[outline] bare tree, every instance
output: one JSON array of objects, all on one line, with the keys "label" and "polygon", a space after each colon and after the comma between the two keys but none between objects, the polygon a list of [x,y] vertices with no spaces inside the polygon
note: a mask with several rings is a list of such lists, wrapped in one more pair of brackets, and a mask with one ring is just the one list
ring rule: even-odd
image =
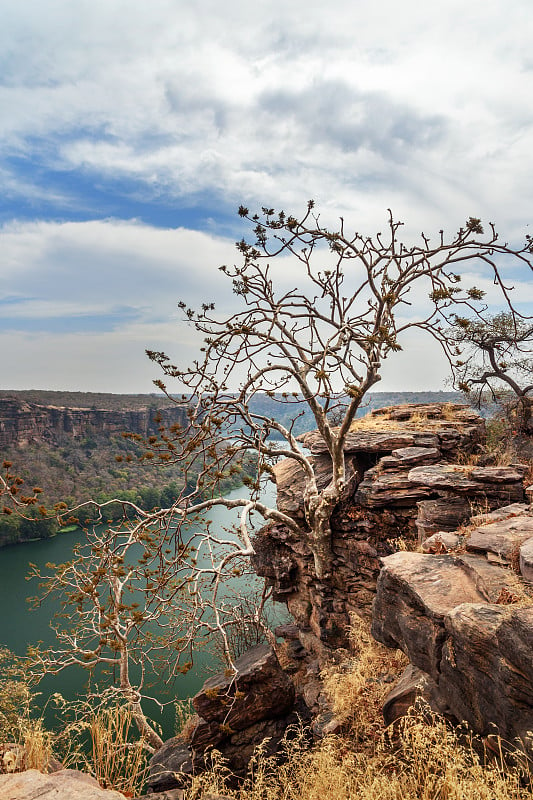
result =
[{"label": "bare tree", "polygon": [[[40,604],[53,595],[64,609],[52,623],[57,643],[47,648],[30,647],[28,676],[39,679],[44,674],[56,674],[71,666],[81,667],[90,673],[92,681],[88,696],[93,706],[109,702],[126,702],[148,749],[157,749],[163,742],[156,728],[146,715],[142,702],[150,696],[150,683],[156,674],[159,681],[189,672],[201,639],[207,641],[215,632],[222,637],[224,652],[229,652],[234,630],[242,627],[242,609],[248,600],[235,587],[233,578],[251,567],[242,562],[223,585],[225,548],[219,532],[212,536],[208,525],[191,515],[187,524],[169,526],[172,510],[147,514],[137,507],[135,520],[115,528],[94,524],[86,529],[86,540],[74,549],[73,557],[67,564],[47,564],[45,575],[34,566],[31,575],[40,580],[40,595],[33,601]],[[259,625],[268,595],[265,589],[249,617]],[[235,550],[235,542],[228,537],[228,545]],[[98,507],[98,515],[105,511],[106,505]],[[93,523],[104,519],[97,515]],[[77,511],[87,510],[86,505]]]},{"label": "bare tree", "polygon": [[532,409],[533,399],[533,323],[530,318],[519,318],[509,311],[481,319],[455,316],[449,332],[450,339],[456,346],[457,359],[454,365],[455,384],[470,395],[480,404],[487,390],[492,400],[502,400],[502,392],[511,392],[515,399],[518,427],[522,434],[533,435]]},{"label": "bare tree", "polygon": [[[242,571],[254,550],[252,532],[258,519],[284,525],[309,546],[318,580],[331,573],[331,516],[347,482],[344,447],[353,421],[366,393],[380,380],[381,365],[388,356],[402,349],[402,334],[411,329],[423,330],[439,342],[453,365],[456,345],[445,332],[459,309],[483,319],[483,293],[476,287],[461,288],[460,268],[474,260],[500,287],[511,314],[510,296],[496,259],[502,254],[529,272],[532,268],[530,242],[517,250],[499,241],[493,225],[485,236],[479,220],[472,218],[449,240],[441,230],[434,243],[423,234],[418,244],[403,244],[399,238],[401,224],[389,214],[386,230],[372,237],[348,232],[342,219],[336,232],[323,226],[311,203],[300,220],[269,208],[252,217],[243,206],[238,213],[253,225],[253,242],[238,242],[242,264],[220,268],[231,282],[241,309],[219,318],[212,303],[206,303],[197,312],[180,302],[186,320],[204,337],[201,356],[189,367],[174,366],[164,352],[147,353],[180,388],[188,423],[151,438],[146,456],[182,464],[184,491],[170,508],[147,511],[126,503],[123,524],[104,533],[95,533],[85,552],[79,551],[71,563],[53,568],[45,592],[61,591],[67,607],[77,610],[72,625],[58,629],[58,647],[33,657],[42,672],[57,671],[74,662],[94,670],[101,663],[119,672],[115,688],[129,701],[139,726],[154,747],[160,738],[147,722],[141,707],[146,666],[159,652],[174,653],[172,672],[186,667],[182,660],[202,626],[205,632],[219,631],[231,666],[228,631],[235,620],[234,603],[226,596],[233,575]],[[274,480],[274,465],[280,457],[292,459],[305,475],[305,522],[299,522],[264,500],[264,481]],[[332,458],[331,477],[325,487],[319,486],[313,460],[295,435],[295,421],[308,408]],[[216,506],[240,510],[239,522],[227,533],[195,528],[194,520]],[[223,496],[219,488],[221,479],[248,459],[247,491],[239,498]],[[292,411],[286,425],[263,407],[264,396],[275,396]],[[172,388],[159,379],[155,383],[173,400]],[[4,480],[5,496],[11,496],[9,480]],[[264,594],[254,619],[259,623]],[[81,515],[83,508],[59,513]],[[131,663],[141,671],[132,679]],[[153,626],[158,627],[161,639],[154,639]]]},{"label": "bare tree", "polygon": [[[512,312],[510,297],[496,258],[510,255],[521,267],[531,271],[531,243],[517,249],[500,242],[493,225],[485,236],[479,219],[472,218],[449,240],[441,230],[434,243],[423,233],[418,244],[406,245],[399,240],[401,224],[389,213],[386,233],[369,236],[347,232],[343,219],[337,232],[323,227],[311,201],[301,220],[267,208],[252,217],[244,206],[238,212],[255,227],[253,242],[240,241],[237,246],[243,263],[222,268],[243,308],[221,319],[214,314],[214,304],[204,304],[199,312],[179,303],[188,321],[205,337],[201,357],[188,368],[175,367],[164,352],[148,352],[169,378],[176,378],[187,393],[196,457],[202,459],[205,453],[255,454],[257,477],[253,497],[230,502],[261,514],[265,520],[282,523],[307,542],[313,554],[317,578],[327,577],[331,567],[330,518],[346,483],[344,444],[364,395],[379,381],[382,362],[391,354],[402,349],[401,338],[408,329],[423,329],[439,342],[452,365],[455,346],[442,331],[460,307],[483,319],[482,291],[475,287],[461,288],[460,268],[474,260],[501,288],[502,298]],[[303,403],[310,411],[332,459],[331,479],[325,488],[318,488],[313,462],[293,433],[293,424],[283,425],[273,417],[254,411],[254,401],[263,393],[281,395],[283,402],[294,403],[295,418]],[[261,475],[273,475],[273,461],[281,456],[296,461],[305,475],[305,525],[274,508],[263,505],[258,495]],[[200,507],[230,503],[215,495]],[[253,549],[242,525],[245,556]],[[154,382],[170,396],[170,391],[162,381]],[[273,434],[283,443],[272,444]]]}]

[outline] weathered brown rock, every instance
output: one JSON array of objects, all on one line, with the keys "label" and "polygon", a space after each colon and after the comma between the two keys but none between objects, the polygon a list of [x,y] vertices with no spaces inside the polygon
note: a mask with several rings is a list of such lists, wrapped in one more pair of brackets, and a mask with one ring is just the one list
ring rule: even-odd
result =
[{"label": "weathered brown rock", "polygon": [[[267,578],[273,589],[273,598],[286,602],[301,632],[305,632],[306,646],[318,655],[326,647],[347,647],[351,612],[369,614],[380,564],[378,560],[394,551],[397,538],[415,539],[417,531],[422,538],[433,531],[452,529],[470,516],[471,505],[468,493],[440,489],[409,480],[414,467],[431,469],[435,460],[443,457],[443,443],[462,442],[471,451],[483,437],[484,421],[468,407],[418,403],[372,415],[370,429],[360,428],[351,432],[346,447],[349,480],[342,497],[331,516],[333,561],[331,577],[325,586],[316,581],[312,553],[304,533],[300,536],[281,525],[271,525],[262,529],[256,537],[253,564],[257,573]],[[305,525],[302,498],[306,485],[300,466],[286,459],[276,466],[279,508]],[[325,486],[330,479],[331,462],[320,434],[315,430],[300,438],[314,452],[319,474],[319,487]],[[493,483],[489,507],[508,497],[507,484]],[[486,482],[473,482],[475,499],[485,501]],[[446,449],[446,458],[454,451]],[[463,478],[462,467],[457,472]]]},{"label": "weathered brown rock", "polygon": [[443,652],[439,690],[458,720],[465,719],[478,734],[487,735],[496,731],[511,745],[518,737],[526,751],[533,755],[533,743],[526,733],[533,731],[533,606],[525,608],[497,605],[459,605],[446,616],[446,643]]},{"label": "weathered brown rock", "polygon": [[426,538],[437,532],[454,531],[471,517],[471,505],[466,497],[443,492],[441,497],[434,499],[424,500],[417,503],[418,511],[416,522],[419,540],[423,542]]},{"label": "weathered brown rock", "polygon": [[427,674],[410,663],[404,671],[396,684],[384,701],[383,710],[384,721],[387,726],[399,719],[405,717],[412,706],[416,703],[417,699],[422,699],[434,713],[443,715],[448,712],[448,708],[439,690],[437,683]]},{"label": "weathered brown rock", "polygon": [[[504,468],[495,467],[477,468],[477,473],[473,468],[455,464],[442,463],[434,465],[414,467],[409,473],[409,480],[414,485],[436,490],[445,490],[458,494],[467,495],[475,500],[486,500],[492,508],[496,506],[523,501],[524,493],[521,474],[515,469],[510,467]],[[497,476],[497,480],[491,478]]]},{"label": "weathered brown rock", "polygon": [[382,469],[414,468],[414,466],[431,464],[437,462],[442,458],[442,454],[438,447],[416,447],[412,446],[393,450],[391,456],[385,456],[381,458],[379,463]]},{"label": "weathered brown rock", "polygon": [[533,536],[533,517],[526,514],[508,519],[483,525],[473,530],[466,542],[466,547],[469,551],[495,554],[508,563],[518,556],[518,552],[521,545]]},{"label": "weathered brown rock", "polygon": [[421,466],[413,468],[408,475],[409,482],[416,486],[428,487],[441,490],[449,490],[455,492],[469,492],[473,493],[480,490],[480,484],[469,477],[468,469],[462,466],[449,464],[440,464],[436,465]]},{"label": "weathered brown rock", "polygon": [[283,672],[271,647],[267,645],[258,645],[248,651],[234,663],[238,673],[230,675],[220,674],[207,680],[202,689],[193,699],[192,703],[198,715],[208,722],[216,722],[233,731],[242,730],[264,719],[280,717],[290,712],[294,703],[294,687],[287,675]]},{"label": "weathered brown rock", "polygon": [[189,785],[191,778],[195,771],[193,763],[192,753],[187,743],[180,737],[173,737],[165,742],[161,748],[155,753],[150,761],[147,784],[149,789],[154,792],[162,792],[176,788],[183,788]]},{"label": "weathered brown rock", "polygon": [[[348,434],[345,446],[345,453],[388,453],[398,448],[410,447],[415,445],[415,439],[412,433],[406,433],[399,431],[356,431]],[[327,453],[327,447],[321,434],[316,430],[301,435],[299,438],[305,446],[310,450],[313,455]]]},{"label": "weathered brown rock", "polygon": [[74,770],[61,770],[48,775],[33,769],[18,773],[0,775],[0,797],[4,800],[74,800],[124,800],[124,795],[118,791],[102,789],[94,778],[87,774]]},{"label": "weathered brown rock", "polygon": [[379,467],[368,470],[365,474],[364,480],[360,483],[354,498],[354,503],[373,508],[387,507],[391,505],[414,506],[418,501],[430,497],[433,489],[421,484],[416,484],[411,481],[407,470],[395,471],[381,471]]},{"label": "weathered brown rock", "polygon": [[251,560],[253,568],[257,575],[267,578],[275,590],[275,599],[280,599],[286,594],[294,593],[294,587],[298,580],[302,562],[302,551],[308,558],[312,558],[311,549],[299,541],[293,543],[291,533],[287,527],[269,525],[261,529],[254,538],[254,554]]},{"label": "weathered brown rock", "polygon": [[223,739],[225,735],[218,722],[214,721],[209,722],[201,718],[198,714],[194,714],[187,722],[179,738],[187,742],[192,748],[202,750],[209,746],[214,747]]},{"label": "weathered brown rock", "polygon": [[478,425],[481,419],[478,413],[469,404],[453,403],[409,403],[379,408],[372,411],[371,416],[378,419],[383,418],[401,422],[412,422],[413,416],[422,417],[429,421],[436,421],[440,424],[446,423],[455,424],[459,426]]},{"label": "weathered brown rock", "polygon": [[522,480],[526,468],[525,464],[521,470],[517,466],[499,467],[495,466],[485,467],[476,467],[470,468],[470,476],[473,480],[478,481],[492,483],[508,483]]},{"label": "weathered brown rock", "polygon": [[503,590],[512,591],[515,587],[515,580],[509,572],[476,557],[443,555],[428,555],[410,552],[400,552],[383,559],[383,567],[378,580],[377,593],[373,611],[372,633],[377,640],[390,647],[398,647],[407,654],[411,662],[431,676],[434,680],[438,680],[443,645],[445,638],[445,617],[453,608],[463,603],[495,602]]},{"label": "weathered brown rock", "polygon": [[501,506],[491,511],[484,511],[478,514],[474,514],[470,519],[470,522],[475,525],[480,525],[492,522],[497,522],[503,520],[509,519],[513,517],[521,515],[529,511],[529,506],[524,503],[514,503],[505,506]]}]

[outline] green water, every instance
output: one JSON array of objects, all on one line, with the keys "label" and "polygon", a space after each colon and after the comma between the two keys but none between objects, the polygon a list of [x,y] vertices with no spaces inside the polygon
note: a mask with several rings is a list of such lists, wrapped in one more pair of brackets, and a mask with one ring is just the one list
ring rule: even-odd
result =
[{"label": "green water", "polygon": [[[24,655],[29,644],[53,645],[55,638],[50,622],[59,607],[57,602],[48,601],[37,608],[30,608],[26,598],[38,594],[37,580],[26,581],[30,561],[42,569],[47,562],[60,563],[70,560],[73,546],[85,540],[84,532],[78,529],[71,532],[64,532],[51,539],[34,541],[0,548],[0,595],[2,603],[2,613],[0,617],[0,642],[18,655]],[[183,700],[194,695],[201,687],[205,679],[220,667],[213,655],[201,650],[195,656],[194,666],[187,674],[178,678],[171,686],[152,675],[154,685],[149,692],[163,703],[175,698]],[[41,682],[39,689],[43,700],[56,691],[69,700],[83,695],[88,675],[80,668],[68,668],[56,676],[50,676]],[[173,704],[167,705],[162,713],[154,702],[146,706],[147,712],[161,725],[166,736],[173,735],[175,714]],[[229,511],[223,507],[212,510],[209,514],[213,532],[231,525],[238,520],[239,510]],[[243,578],[243,588],[253,589],[253,579],[248,575]],[[228,497],[243,497],[243,489],[239,488],[230,493]],[[276,605],[274,617],[282,615],[284,607]],[[47,722],[53,724],[50,710],[47,714]],[[264,497],[264,501],[273,502],[273,495]]]}]

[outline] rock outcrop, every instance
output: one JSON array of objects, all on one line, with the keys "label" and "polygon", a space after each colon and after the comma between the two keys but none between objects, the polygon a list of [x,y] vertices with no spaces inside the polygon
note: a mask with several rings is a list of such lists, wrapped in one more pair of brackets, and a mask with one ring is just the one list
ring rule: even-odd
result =
[{"label": "rock outcrop", "polygon": [[167,741],[151,760],[148,784],[151,790],[159,791],[187,785],[188,778],[204,767],[210,751],[214,747],[223,754],[232,773],[238,776],[244,776],[255,747],[263,740],[267,740],[266,753],[274,753],[289,723],[298,721],[296,714],[292,714],[295,702],[295,688],[289,677],[281,668],[272,648],[267,645],[257,645],[235,661],[236,672],[221,673],[207,680],[192,702],[197,715],[191,718],[182,734]]},{"label": "rock outcrop", "polygon": [[[294,621],[275,630],[283,639],[291,666],[282,671],[270,647],[255,648],[237,662],[237,675],[212,677],[192,702],[197,713],[180,736],[166,743],[152,759],[150,785],[155,791],[186,784],[192,774],[204,767],[211,748],[221,750],[234,774],[244,776],[254,746],[269,736],[269,752],[274,752],[293,713],[294,690],[288,676],[297,675],[299,703],[312,717],[311,731],[316,738],[338,729],[320,681],[321,668],[339,651],[350,649],[349,633],[352,614],[370,617],[374,601],[373,631],[377,640],[407,653],[412,663],[386,703],[385,720],[394,721],[422,693],[433,709],[453,719],[467,719],[478,732],[486,733],[496,724],[505,736],[523,738],[533,723],[531,704],[533,661],[529,655],[531,607],[516,602],[524,596],[524,581],[533,577],[533,520],[523,487],[525,468],[517,463],[508,467],[464,466],[462,454],[475,452],[484,439],[484,422],[470,407],[432,404],[381,409],[355,425],[346,442],[347,482],[332,518],[332,571],[326,581],[316,579],[312,553],[304,537],[280,524],[268,524],[254,537],[254,570],[270,582],[275,600],[285,603]],[[275,465],[278,507],[305,528],[303,499],[305,482],[300,466],[288,458]],[[328,485],[332,463],[320,435],[313,431],[300,437],[312,455],[319,488]],[[404,542],[423,545],[425,552],[406,552]],[[503,699],[491,720],[488,712],[501,693]],[[490,668],[483,674],[484,653]],[[523,576],[515,574],[520,564]]]},{"label": "rock outcrop", "polygon": [[485,515],[482,522],[459,534],[435,534],[423,544],[426,553],[400,552],[384,558],[373,611],[372,632],[376,639],[390,647],[400,647],[408,656],[412,665],[386,701],[384,714],[389,722],[405,712],[405,708],[417,694],[424,696],[433,708],[457,721],[465,720],[483,738],[498,733],[510,746],[517,744],[533,758],[533,592],[528,590],[530,563],[527,556],[533,550],[533,513],[530,506],[514,504]]},{"label": "rock outcrop", "polygon": [[[299,629],[299,639],[305,650],[324,659],[332,648],[348,646],[347,632],[351,613],[370,616],[381,559],[398,549],[398,539],[422,540],[438,531],[452,531],[468,520],[476,508],[490,509],[524,500],[523,467],[474,467],[453,463],[459,454],[475,452],[484,439],[484,420],[468,406],[445,404],[412,404],[379,410],[356,422],[346,441],[345,452],[348,476],[343,496],[332,517],[333,570],[327,583],[315,580],[311,551],[304,541],[282,525],[270,525],[261,530],[255,540],[254,568],[258,574],[267,578],[273,587],[275,599],[286,604]],[[294,461],[286,458],[275,466],[279,508],[304,525],[303,497],[305,485],[304,473]],[[326,486],[331,474],[331,460],[321,436],[315,431],[302,435],[301,442],[311,451],[319,487]]]},{"label": "rock outcrop", "polygon": [[66,769],[49,774],[44,774],[34,769],[18,773],[0,775],[0,797],[4,800],[73,800],[124,800],[125,795],[114,790],[106,790],[101,788],[96,780],[88,774],[73,770]]}]

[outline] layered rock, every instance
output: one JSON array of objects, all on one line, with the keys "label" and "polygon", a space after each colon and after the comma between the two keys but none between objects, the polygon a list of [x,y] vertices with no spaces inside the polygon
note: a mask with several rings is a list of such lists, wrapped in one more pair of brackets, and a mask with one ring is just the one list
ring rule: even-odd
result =
[{"label": "layered rock", "polygon": [[458,721],[466,720],[474,731],[484,737],[497,733],[510,745],[517,744],[533,758],[533,742],[528,734],[533,728],[533,593],[528,593],[524,578],[529,579],[530,562],[527,554],[533,551],[533,514],[528,506],[515,504],[485,515],[483,522],[460,534],[438,533],[425,542],[426,553],[397,553],[384,559],[378,582],[373,614],[372,632],[376,639],[390,647],[399,647],[409,656],[412,666],[386,701],[385,712],[388,723],[400,715],[417,694],[425,696],[433,708]]},{"label": "layered rock", "polygon": [[157,432],[160,425],[167,427],[175,423],[184,424],[186,420],[186,411],[181,407],[173,405],[161,408],[149,407],[119,410],[91,408],[76,408],[40,405],[27,402],[15,397],[0,397],[0,447],[21,446],[33,441],[50,440],[63,436],[81,437],[91,434],[120,434],[124,431],[138,434],[144,437]]},{"label": "layered rock", "polygon": [[[277,601],[285,602],[299,629],[300,643],[313,655],[324,659],[331,648],[348,646],[347,632],[351,613],[370,615],[381,560],[398,548],[398,539],[424,539],[437,531],[452,531],[468,520],[477,505],[489,509],[524,499],[523,480],[524,468],[468,467],[451,463],[459,451],[468,453],[476,450],[484,437],[484,421],[475,411],[464,405],[412,404],[394,408],[380,409],[356,423],[347,438],[345,449],[347,479],[343,494],[332,516],[332,570],[327,582],[316,581],[311,550],[304,539],[281,525],[266,526],[256,538],[253,562],[256,572],[270,581]],[[296,462],[286,458],[275,466],[279,508],[305,528],[304,496],[305,476]],[[300,436],[302,442],[311,452],[319,488],[324,488],[331,478],[331,462],[325,443],[317,430]]]},{"label": "layered rock", "polygon": [[275,752],[288,724],[297,720],[296,715],[291,716],[295,702],[295,689],[289,677],[281,668],[272,648],[267,645],[257,645],[235,661],[236,672],[221,673],[207,680],[202,689],[192,700],[196,715],[191,718],[182,734],[167,741],[151,760],[148,784],[151,790],[159,791],[187,785],[189,778],[204,767],[210,752],[214,747],[223,754],[231,771],[236,775],[243,776],[256,746],[266,738],[266,752]]}]

